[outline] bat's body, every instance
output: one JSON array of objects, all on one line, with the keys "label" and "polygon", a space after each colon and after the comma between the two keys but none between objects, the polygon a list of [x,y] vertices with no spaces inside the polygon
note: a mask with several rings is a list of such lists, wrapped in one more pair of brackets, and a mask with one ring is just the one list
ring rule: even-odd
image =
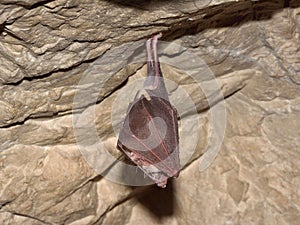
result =
[{"label": "bat's body", "polygon": [[[168,177],[177,177],[180,169],[178,142],[178,130],[177,111],[170,103],[161,70],[157,54],[157,39],[162,35],[160,34],[146,41],[147,55],[147,77],[144,83],[144,88],[138,92],[133,102],[129,105],[127,113],[122,127],[119,136],[117,147],[121,150],[140,168],[153,180],[161,187],[166,187]],[[152,60],[151,43],[153,52],[154,61]]]}]

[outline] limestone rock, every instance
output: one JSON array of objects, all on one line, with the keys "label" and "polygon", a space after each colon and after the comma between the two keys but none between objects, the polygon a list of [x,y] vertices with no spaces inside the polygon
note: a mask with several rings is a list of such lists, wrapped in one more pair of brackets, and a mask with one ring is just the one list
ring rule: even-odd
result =
[{"label": "limestone rock", "polygon": [[[22,1],[2,0],[0,7],[0,224],[20,224],[24,225],[61,224],[79,225],[84,224],[215,224],[282,224],[297,225],[300,220],[299,188],[300,148],[300,75],[300,3],[296,0],[265,1],[261,0],[233,1],[229,0],[159,1],[98,1],[56,0],[52,1],[32,0]],[[158,32],[164,33],[159,48],[162,67],[171,101],[177,107],[180,117],[180,154],[182,170],[178,178],[170,180],[166,189],[157,188],[138,170],[127,162],[116,148],[118,132],[128,105],[143,81],[146,72],[144,43],[146,38]]]}]

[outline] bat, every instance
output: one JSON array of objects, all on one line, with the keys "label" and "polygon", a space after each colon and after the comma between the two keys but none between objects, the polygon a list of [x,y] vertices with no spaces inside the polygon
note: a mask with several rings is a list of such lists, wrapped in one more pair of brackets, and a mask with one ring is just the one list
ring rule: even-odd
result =
[{"label": "bat", "polygon": [[144,82],[142,89],[138,91],[133,101],[129,104],[126,115],[121,128],[117,144],[117,148],[120,150],[150,178],[160,187],[165,188],[169,177],[178,177],[180,168],[179,151],[178,118],[177,111],[171,104],[169,100],[167,91],[161,70],[157,52],[157,46],[158,38],[162,37],[161,33],[154,36],[146,41],[147,59],[147,76]]}]

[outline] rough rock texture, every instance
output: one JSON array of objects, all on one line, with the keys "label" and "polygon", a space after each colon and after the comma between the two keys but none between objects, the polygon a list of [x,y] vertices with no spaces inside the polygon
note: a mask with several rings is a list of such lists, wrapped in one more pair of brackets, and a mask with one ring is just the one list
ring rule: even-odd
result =
[{"label": "rough rock texture", "polygon": [[[300,57],[300,2],[296,0],[256,0],[132,1],[124,1],[30,0],[25,1],[1,0],[0,5],[0,193],[0,224],[40,225],[45,224],[197,224],[201,225],[236,224],[281,224],[298,225],[300,220]],[[162,41],[166,41],[162,57],[165,61],[177,59],[174,66],[161,63],[166,78],[173,81],[167,84],[173,104],[182,107],[181,124],[181,156],[183,169],[178,179],[170,180],[166,189],[149,186],[134,187],[106,180],[112,169],[111,164],[102,153],[106,151],[119,158],[120,154],[115,147],[118,127],[129,102],[135,94],[135,90],[122,97],[122,90],[131,90],[136,81],[145,76],[145,64],[142,52],[144,39],[158,32],[163,32]],[[214,132],[213,120],[221,124],[211,111],[226,103],[226,128],[217,157],[205,170],[200,166],[214,142],[209,142]],[[208,67],[193,68],[183,62],[191,62],[199,56]],[[185,106],[186,98],[179,89],[183,88],[195,104],[195,111]],[[216,80],[225,99],[219,98],[214,90],[208,90]],[[201,69],[200,85],[188,75]],[[126,177],[125,171],[117,171],[117,176]],[[188,50],[191,57],[186,59],[184,55]],[[215,79],[206,76],[209,70]],[[92,145],[97,151],[88,152]]]}]

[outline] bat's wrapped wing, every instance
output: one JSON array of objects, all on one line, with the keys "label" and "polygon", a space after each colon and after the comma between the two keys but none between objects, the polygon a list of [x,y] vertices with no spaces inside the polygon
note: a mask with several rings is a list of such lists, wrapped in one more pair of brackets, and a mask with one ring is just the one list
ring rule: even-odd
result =
[{"label": "bat's wrapped wing", "polygon": [[124,121],[123,126],[120,132],[117,146],[152,179],[160,186],[165,186],[168,178],[178,176],[180,166],[178,148],[178,132],[177,111],[166,99],[154,96],[151,96],[150,100],[143,95],[137,99],[129,106],[127,114]]}]

